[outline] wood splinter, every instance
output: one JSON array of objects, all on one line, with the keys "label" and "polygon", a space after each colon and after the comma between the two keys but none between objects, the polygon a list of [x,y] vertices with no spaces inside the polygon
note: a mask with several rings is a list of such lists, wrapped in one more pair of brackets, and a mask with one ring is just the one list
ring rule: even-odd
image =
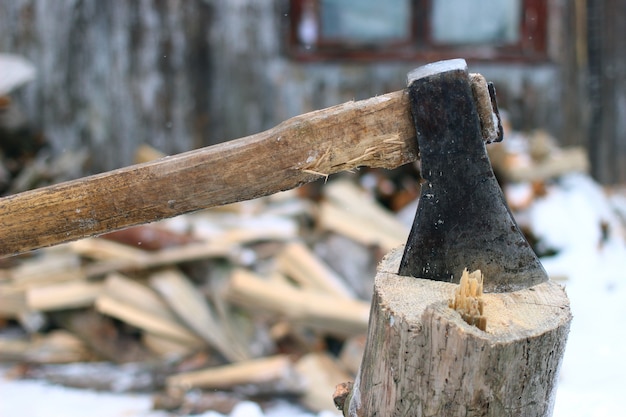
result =
[{"label": "wood splinter", "polygon": [[465,322],[478,328],[483,331],[486,331],[487,319],[484,315],[483,285],[484,277],[480,270],[476,270],[471,273],[465,268],[462,274],[459,285],[455,291],[454,298],[449,301],[449,307],[459,312]]}]

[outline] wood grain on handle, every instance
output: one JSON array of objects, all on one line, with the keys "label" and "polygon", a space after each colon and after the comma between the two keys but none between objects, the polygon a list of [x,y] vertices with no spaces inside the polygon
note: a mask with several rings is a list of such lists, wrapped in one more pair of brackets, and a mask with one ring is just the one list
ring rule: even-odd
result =
[{"label": "wood grain on handle", "polygon": [[418,151],[407,96],[403,90],[365,100],[347,103],[294,117],[269,130],[243,138],[157,160],[10,196],[0,199],[0,257],[100,234],[135,225],[151,222],[206,208],[254,198],[286,190],[337,172],[362,166],[392,168],[416,160]]}]

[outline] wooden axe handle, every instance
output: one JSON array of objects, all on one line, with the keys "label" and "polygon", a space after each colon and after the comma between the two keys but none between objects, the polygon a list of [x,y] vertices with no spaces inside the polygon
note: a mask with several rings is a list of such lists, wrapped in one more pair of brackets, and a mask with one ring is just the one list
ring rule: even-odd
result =
[{"label": "wooden axe handle", "polygon": [[247,137],[157,160],[10,196],[0,199],[0,256],[10,255],[125,228],[211,207],[254,198],[293,188],[340,171],[353,169],[360,166],[393,168],[417,159],[417,143],[407,94],[403,90],[365,100],[350,102],[294,117],[269,130]]}]

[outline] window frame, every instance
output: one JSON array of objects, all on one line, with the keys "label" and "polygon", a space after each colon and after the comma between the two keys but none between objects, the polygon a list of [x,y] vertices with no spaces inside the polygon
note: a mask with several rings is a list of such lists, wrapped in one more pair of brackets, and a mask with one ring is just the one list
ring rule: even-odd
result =
[{"label": "window frame", "polygon": [[[347,61],[415,60],[432,61],[462,57],[469,60],[482,61],[516,61],[527,62],[548,61],[547,42],[547,31],[548,21],[546,0],[521,0],[523,9],[520,24],[520,41],[514,44],[500,45],[444,45],[433,42],[431,35],[430,14],[433,0],[410,0],[411,18],[410,37],[399,41],[377,44],[354,44],[322,39],[313,48],[307,49],[298,40],[297,28],[303,12],[303,4],[308,1],[314,1],[317,6],[319,0],[290,0],[290,21],[287,46],[287,53],[293,59],[300,61],[326,61],[330,60]],[[319,10],[315,10],[317,14],[319,26]],[[420,9],[424,13],[417,13]]]}]

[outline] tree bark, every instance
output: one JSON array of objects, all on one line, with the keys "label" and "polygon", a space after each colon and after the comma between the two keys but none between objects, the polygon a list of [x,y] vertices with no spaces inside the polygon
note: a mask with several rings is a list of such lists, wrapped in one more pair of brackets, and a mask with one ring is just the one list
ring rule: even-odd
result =
[{"label": "tree bark", "polygon": [[486,332],[464,322],[458,312],[448,306],[457,285],[396,275],[403,250],[395,249],[382,261],[376,278],[366,347],[362,363],[354,385],[343,406],[344,416],[498,416],[548,416],[552,413],[558,373],[563,355],[571,317],[568,299],[562,287],[550,281],[522,290],[508,293],[483,294]]}]

